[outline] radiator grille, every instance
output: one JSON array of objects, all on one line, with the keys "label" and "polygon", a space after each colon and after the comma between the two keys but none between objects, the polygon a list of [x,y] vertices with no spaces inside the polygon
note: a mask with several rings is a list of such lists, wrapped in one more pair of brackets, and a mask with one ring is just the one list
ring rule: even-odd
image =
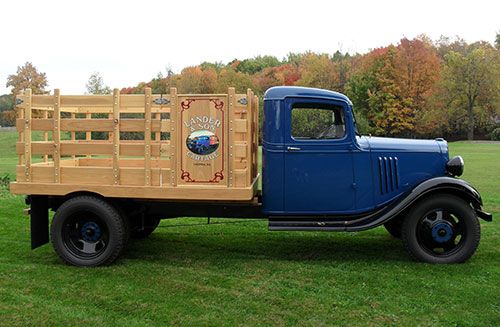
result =
[{"label": "radiator grille", "polygon": [[391,193],[399,188],[398,157],[378,157],[379,165],[380,187],[381,194]]}]

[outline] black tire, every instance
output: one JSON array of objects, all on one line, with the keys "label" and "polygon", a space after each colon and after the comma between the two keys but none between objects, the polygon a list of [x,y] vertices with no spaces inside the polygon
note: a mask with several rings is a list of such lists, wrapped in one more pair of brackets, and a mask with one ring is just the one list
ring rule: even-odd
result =
[{"label": "black tire", "polygon": [[390,235],[396,238],[400,239],[401,237],[402,231],[403,217],[397,217],[385,223],[384,224],[385,229],[389,232]]},{"label": "black tire", "polygon": [[131,224],[130,237],[133,239],[142,239],[146,238],[152,234],[158,226],[160,222],[160,219],[154,217],[146,216],[143,217],[139,216],[135,218],[129,223]]},{"label": "black tire", "polygon": [[461,263],[467,261],[475,252],[480,242],[480,225],[474,211],[467,202],[460,198],[452,195],[436,195],[422,200],[414,206],[403,222],[402,229],[402,237],[403,243],[410,256],[415,260],[425,262],[442,264]]},{"label": "black tire", "polygon": [[91,196],[77,196],[63,203],[58,209],[54,216],[51,226],[51,238],[54,249],[59,256],[65,263],[81,267],[108,265],[115,261],[121,253],[126,244],[127,238],[127,229],[124,220],[113,206],[99,198]]}]

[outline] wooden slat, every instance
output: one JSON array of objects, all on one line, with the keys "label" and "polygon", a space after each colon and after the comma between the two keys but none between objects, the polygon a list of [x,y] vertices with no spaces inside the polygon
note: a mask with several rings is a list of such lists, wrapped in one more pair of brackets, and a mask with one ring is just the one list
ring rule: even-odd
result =
[{"label": "wooden slat", "polygon": [[176,174],[179,168],[176,165],[180,164],[176,152],[180,153],[180,147],[178,152],[176,147],[178,130],[180,131],[180,121],[178,121],[178,103],[177,88],[170,88],[170,102],[171,107],[170,120],[170,156],[171,166],[170,183],[173,187],[177,185],[177,179]]},{"label": "wooden slat", "polygon": [[114,181],[113,175],[113,171],[112,167],[61,167],[61,179],[63,184],[91,185],[113,185]]},{"label": "wooden slat", "polygon": [[236,118],[235,120],[234,118],[234,131],[237,133],[247,133],[247,119],[240,119]]},{"label": "wooden slat", "polygon": [[83,131],[106,132],[111,132],[114,128],[114,124],[112,119],[62,119],[60,124],[61,126],[61,131],[68,131],[72,132],[77,131]]},{"label": "wooden slat", "polygon": [[25,167],[23,164],[19,164],[17,165],[16,166],[16,181],[19,182],[24,182],[26,181],[25,172]]},{"label": "wooden slat", "polygon": [[[76,142],[64,141],[60,142],[60,155],[113,155],[113,143],[103,142],[97,143],[96,141],[92,142],[81,141],[77,140]],[[119,154],[125,156],[144,156],[145,152],[145,145],[143,141],[125,143],[121,140],[119,148]],[[32,155],[53,155],[55,147],[53,142],[32,142],[31,147],[31,151]],[[166,141],[151,143],[151,155],[155,157],[170,153],[170,142]],[[16,153],[19,155],[23,155],[25,146],[24,142],[16,142]]]},{"label": "wooden slat", "polygon": [[36,107],[40,106],[41,107],[53,107],[54,103],[54,100],[52,96],[48,95],[33,95],[32,102],[32,106]]},{"label": "wooden slat", "polygon": [[229,104],[228,109],[228,133],[227,142],[229,146],[228,153],[228,158],[227,158],[229,177],[228,175],[229,184],[228,182],[229,187],[233,187],[233,182],[234,156],[234,148],[233,144],[234,138],[234,109],[236,100],[235,89],[236,88],[230,87],[228,89],[228,100]]},{"label": "wooden slat", "polygon": [[235,167],[234,172],[234,183],[235,187],[245,187],[247,182],[247,177],[249,174],[249,173],[248,169],[236,169]]},{"label": "wooden slat", "polygon": [[[108,167],[112,165],[112,158],[77,158],[78,166],[93,166]],[[119,164],[120,168],[127,167],[144,168],[144,159],[120,159]],[[165,169],[170,168],[170,160],[151,160],[151,165],[152,169],[155,168],[163,168]]]},{"label": "wooden slat", "polygon": [[[112,107],[95,107],[75,108],[65,107],[64,110],[65,111],[75,110],[76,113],[86,113],[88,112],[93,114],[100,113],[112,113],[113,109]],[[144,113],[144,100],[141,107],[125,107],[121,104],[120,113]],[[168,107],[153,106],[151,110],[152,113],[169,113],[171,109]]]},{"label": "wooden slat", "polygon": [[134,108],[132,107],[140,108],[142,112],[144,111],[145,95],[143,94],[130,94],[126,95],[120,95],[120,102],[122,109],[125,108]]},{"label": "wooden slat", "polygon": [[113,140],[112,138],[113,144],[113,170],[114,184],[117,185],[120,183],[120,170],[119,166],[120,144],[120,92],[116,87],[113,91],[113,121],[114,125],[113,132]]},{"label": "wooden slat", "polygon": [[53,104],[54,109],[53,116],[53,137],[54,149],[53,153],[54,169],[54,183],[60,183],[60,157],[61,153],[60,138],[60,105],[61,101],[60,94],[60,89],[54,89]]},{"label": "wooden slat", "polygon": [[31,106],[32,102],[32,92],[30,88],[25,91],[25,100],[26,102],[24,112],[24,118],[25,122],[24,127],[24,160],[26,181],[29,182],[31,179],[31,143],[32,139],[31,130],[32,110]]},{"label": "wooden slat", "polygon": [[247,142],[241,142],[241,141],[237,143],[235,142],[233,146],[234,147],[233,152],[234,157],[237,158],[247,158]]},{"label": "wooden slat", "polygon": [[61,142],[60,149],[61,155],[112,155],[113,147],[113,143],[97,143]]},{"label": "wooden slat", "polygon": [[[113,119],[86,119],[72,118],[70,119],[61,119],[60,124],[60,130],[72,132],[81,131],[112,132],[114,129],[114,123]],[[120,131],[125,132],[144,132],[145,124],[144,119],[122,119],[119,121],[120,127]],[[46,119],[48,118],[38,119],[34,118],[31,122],[31,131],[48,131],[54,129],[53,119]],[[170,120],[165,120],[155,119],[151,121],[151,130],[154,132],[170,132]],[[16,121],[16,128],[24,130],[25,119],[19,118]],[[49,115],[46,110],[43,115]],[[73,112],[72,115],[76,115]],[[161,115],[158,112],[157,115]]]},{"label": "wooden slat", "polygon": [[[32,142],[31,145],[31,151],[32,155],[52,155],[54,150],[54,143],[52,142]],[[23,155],[25,146],[24,142],[17,142],[16,145],[16,153],[19,155]]]},{"label": "wooden slat", "polygon": [[151,95],[152,93],[151,88],[145,88],[145,118],[144,116],[145,128],[144,136],[145,148],[144,155],[145,163],[144,170],[145,168],[144,181],[144,185],[148,186],[151,185],[151,117],[151,106],[152,108],[151,99]]},{"label": "wooden slat", "polygon": [[60,97],[60,106],[65,107],[82,107],[80,108],[89,107],[108,107],[113,108],[113,97],[110,95],[66,95]]},{"label": "wooden slat", "polygon": [[33,176],[32,182],[37,183],[51,183],[55,180],[54,171],[54,167],[52,166],[32,166]]},{"label": "wooden slat", "polygon": [[[251,187],[233,188],[229,188],[217,186],[205,185],[201,188],[199,185],[195,186],[162,187],[146,186],[104,185],[104,182],[97,185],[84,185],[77,183],[72,184],[32,183],[15,182],[10,184],[10,191],[14,194],[55,195],[66,195],[71,193],[84,191],[96,193],[105,197],[136,198],[150,199],[171,200],[191,200],[214,201],[251,201],[255,195],[256,180]],[[77,171],[81,175],[89,176],[91,174],[84,170],[78,171],[81,167],[70,168]],[[108,168],[111,177],[112,168]]]}]

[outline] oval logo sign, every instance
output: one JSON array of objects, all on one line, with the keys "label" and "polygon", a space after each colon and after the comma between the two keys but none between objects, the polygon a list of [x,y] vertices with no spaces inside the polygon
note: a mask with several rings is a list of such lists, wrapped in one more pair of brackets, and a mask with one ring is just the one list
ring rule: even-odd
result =
[{"label": "oval logo sign", "polygon": [[216,151],[219,145],[219,140],[217,136],[212,132],[208,130],[198,130],[193,132],[187,137],[186,142],[187,148],[193,153],[199,155],[207,155],[212,153]]}]

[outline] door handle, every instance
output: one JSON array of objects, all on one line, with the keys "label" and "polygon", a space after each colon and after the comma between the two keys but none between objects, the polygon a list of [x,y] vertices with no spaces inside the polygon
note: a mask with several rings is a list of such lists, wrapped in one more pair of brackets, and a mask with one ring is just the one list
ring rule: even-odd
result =
[{"label": "door handle", "polygon": [[300,151],[302,149],[298,147],[292,147],[288,146],[287,149],[287,151],[292,152],[296,151]]}]

